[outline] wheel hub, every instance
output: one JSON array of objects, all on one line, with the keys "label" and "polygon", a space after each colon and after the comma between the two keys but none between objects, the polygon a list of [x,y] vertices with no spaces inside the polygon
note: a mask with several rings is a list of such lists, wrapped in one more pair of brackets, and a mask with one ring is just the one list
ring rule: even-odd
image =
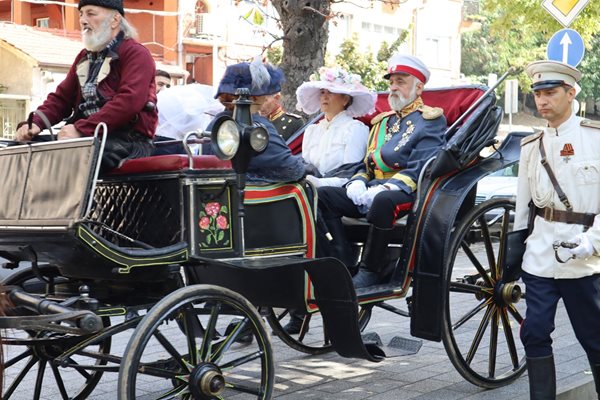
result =
[{"label": "wheel hub", "polygon": [[515,282],[510,282],[506,283],[499,283],[496,287],[495,294],[495,298],[496,302],[505,306],[519,302],[522,297],[522,291],[519,285]]},{"label": "wheel hub", "polygon": [[189,382],[190,390],[195,398],[206,399],[211,399],[221,395],[225,388],[225,380],[223,375],[219,368],[213,364],[205,363],[199,365],[192,370]]}]

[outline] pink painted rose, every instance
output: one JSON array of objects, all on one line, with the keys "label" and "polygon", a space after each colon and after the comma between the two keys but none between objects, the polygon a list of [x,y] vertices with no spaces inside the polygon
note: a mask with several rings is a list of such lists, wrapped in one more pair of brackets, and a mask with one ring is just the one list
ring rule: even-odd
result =
[{"label": "pink painted rose", "polygon": [[210,216],[216,216],[219,212],[221,208],[221,205],[217,202],[211,202],[206,204],[205,209],[206,213]]},{"label": "pink painted rose", "polygon": [[222,215],[221,215],[216,218],[216,223],[218,227],[218,228],[223,230],[228,228],[228,221],[226,217]]},{"label": "pink painted rose", "polygon": [[209,228],[210,224],[210,218],[208,217],[201,217],[199,224],[200,229],[205,230]]}]

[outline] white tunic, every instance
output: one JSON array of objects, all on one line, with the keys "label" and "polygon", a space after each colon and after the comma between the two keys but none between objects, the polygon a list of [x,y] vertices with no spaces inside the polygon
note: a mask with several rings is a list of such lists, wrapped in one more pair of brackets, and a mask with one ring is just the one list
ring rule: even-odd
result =
[{"label": "white tunic", "polygon": [[[581,118],[573,115],[557,129],[548,127],[544,129],[543,142],[549,164],[563,190],[571,203],[574,212],[591,213],[596,214],[600,213],[600,130],[581,126]],[[527,247],[523,260],[523,270],[533,275],[550,278],[565,279],[578,278],[600,273],[600,217],[596,215],[593,226],[586,233],[592,242],[596,254],[587,259],[574,259],[562,264],[556,260],[552,246],[554,241],[570,241],[585,228],[581,225],[549,222],[539,216],[535,217],[534,229],[527,241]],[[560,210],[567,210],[559,199],[545,169],[540,162],[539,139],[524,144],[521,149],[517,197],[517,205],[514,230],[525,228],[527,223],[528,203],[533,198],[534,204],[540,208],[549,207]],[[567,259],[570,254],[563,249],[559,251],[563,259]]]},{"label": "white tunic", "polygon": [[[319,171],[323,175],[345,164],[362,161],[365,157],[368,137],[368,127],[361,122],[352,118],[346,111],[342,111],[329,122],[324,118],[317,124],[309,126],[304,133],[302,149],[302,155],[305,161],[315,166]],[[320,186],[341,186],[349,180],[345,178],[331,177],[329,178],[319,178]]]}]

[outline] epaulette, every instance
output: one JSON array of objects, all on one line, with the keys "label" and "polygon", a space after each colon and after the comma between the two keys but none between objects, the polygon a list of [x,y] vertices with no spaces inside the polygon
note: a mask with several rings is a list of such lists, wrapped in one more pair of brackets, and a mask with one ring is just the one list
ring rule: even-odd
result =
[{"label": "epaulette", "polygon": [[542,137],[543,131],[539,131],[527,136],[521,140],[520,145],[523,146],[538,139]]},{"label": "epaulette", "polygon": [[371,125],[374,125],[378,123],[384,118],[391,115],[395,114],[395,112],[393,111],[386,111],[388,112],[383,112],[379,114],[372,118],[371,123]]},{"label": "epaulette", "polygon": [[298,119],[301,119],[302,117],[300,115],[292,113],[286,112],[285,114],[288,116]]},{"label": "epaulette", "polygon": [[581,126],[593,128],[600,129],[600,121],[596,121],[587,119],[585,119],[580,122],[580,124]]},{"label": "epaulette", "polygon": [[423,105],[419,107],[419,111],[421,111],[422,115],[425,120],[431,120],[436,119],[443,115],[443,109],[438,107],[432,107],[425,105]]}]

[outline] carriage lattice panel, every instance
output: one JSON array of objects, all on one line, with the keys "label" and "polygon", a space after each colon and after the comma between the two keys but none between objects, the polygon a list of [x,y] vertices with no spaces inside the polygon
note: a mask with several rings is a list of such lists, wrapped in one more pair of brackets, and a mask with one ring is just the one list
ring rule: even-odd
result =
[{"label": "carriage lattice panel", "polygon": [[[180,241],[182,236],[180,190],[177,179],[123,182],[105,182],[99,183],[95,191],[94,204],[90,220],[102,222],[114,230],[133,239],[141,241],[155,247],[164,247]],[[93,226],[94,231],[115,244],[128,247],[132,245],[119,239],[98,226]]]}]

